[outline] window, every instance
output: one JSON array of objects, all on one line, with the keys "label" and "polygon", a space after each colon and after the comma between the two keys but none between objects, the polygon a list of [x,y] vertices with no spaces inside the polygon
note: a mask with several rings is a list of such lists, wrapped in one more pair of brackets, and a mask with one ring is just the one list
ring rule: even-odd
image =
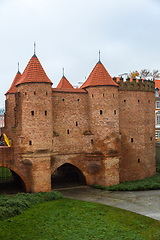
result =
[{"label": "window", "polygon": [[67,131],[67,134],[69,134],[69,128]]},{"label": "window", "polygon": [[156,101],[156,108],[159,109],[160,109],[160,101]]},{"label": "window", "polygon": [[78,126],[78,122],[76,120],[76,126]]},{"label": "window", "polygon": [[62,99],[63,102],[65,99]]},{"label": "window", "polygon": [[92,93],[92,99],[94,95]]},{"label": "window", "polygon": [[157,138],[160,139],[160,131],[157,131]]},{"label": "window", "polygon": [[138,104],[140,101],[141,100],[138,100]]},{"label": "window", "polygon": [[152,139],[154,138],[150,137],[150,141],[152,141]]},{"label": "window", "polygon": [[46,92],[46,95],[48,95],[48,92]]},{"label": "window", "polygon": [[113,93],[113,97],[114,99],[114,95]]},{"label": "window", "polygon": [[34,95],[36,95],[36,92],[34,92]]},{"label": "window", "polygon": [[47,116],[47,111],[45,111],[45,116]]},{"label": "window", "polygon": [[29,141],[29,145],[32,145],[32,141]]},{"label": "window", "polygon": [[140,159],[138,159],[138,163],[140,163]]},{"label": "window", "polygon": [[31,115],[33,116],[34,115],[34,111],[31,111]]},{"label": "window", "polygon": [[79,102],[79,99],[76,100]]},{"label": "window", "polygon": [[104,98],[104,94],[103,92],[103,96]]},{"label": "window", "polygon": [[133,142],[133,138],[131,138],[131,142]]},{"label": "window", "polygon": [[157,115],[157,124],[160,124],[160,115]]},{"label": "window", "polygon": [[100,114],[101,116],[103,112],[101,111],[103,110],[100,110]]},{"label": "window", "polygon": [[91,139],[91,143],[93,146],[93,139]]},{"label": "window", "polygon": [[25,95],[27,95],[27,92],[25,92]]},{"label": "window", "polygon": [[116,110],[114,110],[114,114],[116,115]]},{"label": "window", "polygon": [[123,101],[126,102],[126,100]]}]

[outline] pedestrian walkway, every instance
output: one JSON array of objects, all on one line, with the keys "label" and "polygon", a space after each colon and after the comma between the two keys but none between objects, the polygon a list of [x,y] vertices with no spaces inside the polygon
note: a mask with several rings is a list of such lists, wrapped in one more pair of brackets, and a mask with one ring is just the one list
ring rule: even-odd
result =
[{"label": "pedestrian walkway", "polygon": [[57,189],[64,195],[62,196],[69,198],[76,199],[104,204],[127,210],[144,215],[149,217],[160,221],[160,190],[139,191],[135,191],[117,192],[100,190],[85,186],[79,187],[81,186],[77,187],[61,189]]}]

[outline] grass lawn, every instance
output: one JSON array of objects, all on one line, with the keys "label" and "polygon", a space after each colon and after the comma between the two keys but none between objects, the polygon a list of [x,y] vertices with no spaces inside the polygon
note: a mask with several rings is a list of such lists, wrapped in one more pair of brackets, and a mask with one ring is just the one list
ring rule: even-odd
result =
[{"label": "grass lawn", "polygon": [[123,239],[134,240],[141,240],[160,239],[160,222],[128,211],[106,206],[105,205],[63,198],[55,201],[38,204],[27,210],[20,215],[10,218],[6,220],[0,221],[0,239],[7,240],[51,240],[55,239],[62,240],[84,240],[103,239],[112,240],[110,239],[119,240]]}]

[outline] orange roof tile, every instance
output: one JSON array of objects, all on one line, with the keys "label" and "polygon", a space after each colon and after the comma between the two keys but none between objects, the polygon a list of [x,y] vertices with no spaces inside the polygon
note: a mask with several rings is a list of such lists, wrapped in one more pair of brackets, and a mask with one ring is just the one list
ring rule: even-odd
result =
[{"label": "orange roof tile", "polygon": [[21,77],[22,76],[20,72],[18,71],[13,81],[11,86],[7,92],[6,91],[5,95],[9,93],[12,94],[12,93],[16,93],[16,85],[19,81]]},{"label": "orange roof tile", "polygon": [[24,83],[52,83],[46,74],[40,62],[35,54],[34,54],[30,60],[27,66],[24,71],[20,80],[16,85],[18,85]]},{"label": "orange roof tile", "polygon": [[160,80],[154,80],[155,84],[155,88],[159,88],[160,90]]},{"label": "orange roof tile", "polygon": [[58,85],[57,84],[57,88],[64,89],[74,89],[74,88],[66,78],[67,77],[63,76],[60,81]]},{"label": "orange roof tile", "polygon": [[116,84],[115,82],[111,77],[101,62],[99,61],[95,66],[87,79],[81,87],[81,88],[85,88],[91,86],[103,86],[105,85],[118,86],[117,82]]}]

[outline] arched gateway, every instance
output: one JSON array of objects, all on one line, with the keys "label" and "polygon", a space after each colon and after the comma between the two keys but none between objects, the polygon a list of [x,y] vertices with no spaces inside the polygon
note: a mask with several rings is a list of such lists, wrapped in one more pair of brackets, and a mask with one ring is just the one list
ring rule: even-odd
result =
[{"label": "arched gateway", "polygon": [[52,181],[52,187],[53,189],[57,187],[58,188],[67,186],[84,185],[86,184],[86,180],[84,175],[81,171],[80,169],[73,165],[69,163],[65,163],[56,169],[52,175],[51,179]]}]

